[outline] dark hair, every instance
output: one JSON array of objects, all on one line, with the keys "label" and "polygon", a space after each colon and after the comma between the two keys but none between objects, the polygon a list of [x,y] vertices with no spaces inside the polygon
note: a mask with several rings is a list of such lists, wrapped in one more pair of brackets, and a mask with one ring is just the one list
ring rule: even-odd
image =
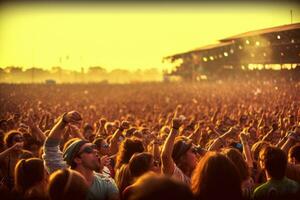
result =
[{"label": "dark hair", "polygon": [[136,183],[126,189],[123,193],[123,200],[155,200],[190,200],[194,199],[191,191],[187,185],[181,182],[175,180],[169,177],[160,175],[156,175],[152,173],[147,173],[139,178]]},{"label": "dark hair", "polygon": [[259,157],[259,154],[261,150],[265,147],[270,145],[270,143],[262,141],[260,141],[256,142],[256,143],[252,145],[251,150],[253,157],[255,161],[258,161]]},{"label": "dark hair", "polygon": [[179,138],[175,138],[177,139],[175,140],[173,149],[172,156],[173,159],[176,164],[177,165],[178,165],[178,161],[179,163],[181,157],[192,147],[192,143],[188,141],[183,137],[177,137]]},{"label": "dark hair", "polygon": [[16,164],[15,169],[15,186],[17,191],[21,193],[25,193],[28,189],[44,180],[45,176],[45,172],[43,162],[43,160],[36,158],[31,158],[29,159],[22,159]]},{"label": "dark hair", "polygon": [[138,177],[142,175],[151,169],[152,164],[153,160],[153,156],[152,154],[145,152],[141,152],[143,153],[137,153],[132,156],[130,160],[128,165],[129,167],[131,176],[134,178]]},{"label": "dark hair", "polygon": [[117,154],[116,163],[116,167],[115,165],[116,170],[121,167],[122,164],[127,164],[134,153],[139,153],[144,151],[144,149],[142,141],[138,139],[130,138],[126,138],[121,144],[121,145]]},{"label": "dark hair", "polygon": [[105,140],[105,139],[101,137],[98,137],[94,139],[92,143],[96,145],[97,149],[100,149],[101,147],[102,142]]},{"label": "dark hair", "polygon": [[[204,156],[200,161],[197,166],[192,177],[191,182],[191,187],[196,199],[206,200],[229,199],[233,199],[238,200],[242,199],[241,180],[235,165],[234,165],[232,161],[225,156],[219,153],[213,152],[207,152]],[[217,183],[227,183],[221,185]]]},{"label": "dark hair", "polygon": [[70,169],[62,169],[64,170],[59,170],[51,174],[48,187],[48,195],[50,199],[51,200],[55,200],[68,199],[77,200],[86,199],[88,192],[88,187],[84,178],[82,175],[75,171]]},{"label": "dark hair", "polygon": [[87,123],[85,123],[83,128],[84,132],[90,130],[94,131],[94,130],[93,126]]},{"label": "dark hair", "polygon": [[298,162],[300,162],[300,144],[296,145],[294,145],[291,149],[290,147],[289,154],[291,158],[296,158],[294,159]]},{"label": "dark hair", "polygon": [[15,130],[12,130],[6,133],[4,138],[4,142],[7,148],[11,147],[13,144],[14,137],[17,135],[21,135],[23,134],[19,131]]},{"label": "dark hair", "polygon": [[243,157],[243,156],[239,151],[239,150],[232,148],[228,148],[230,149],[224,149],[223,152],[225,156],[231,160],[236,167],[238,171],[242,181],[246,180],[248,179],[250,175],[249,173],[249,169],[247,164]]},{"label": "dark hair", "polygon": [[259,155],[260,160],[264,163],[265,167],[265,169],[271,177],[272,178],[276,179],[280,179],[284,178],[286,169],[287,167],[287,158],[285,154],[280,148],[271,146],[268,146],[261,150],[261,151]]},{"label": "dark hair", "polygon": [[190,177],[192,172],[193,171],[195,166],[194,165],[192,169],[189,163],[187,163],[186,157],[187,153],[192,147],[192,142],[187,138],[183,136],[176,137],[172,153],[172,157],[176,165],[182,172]]}]

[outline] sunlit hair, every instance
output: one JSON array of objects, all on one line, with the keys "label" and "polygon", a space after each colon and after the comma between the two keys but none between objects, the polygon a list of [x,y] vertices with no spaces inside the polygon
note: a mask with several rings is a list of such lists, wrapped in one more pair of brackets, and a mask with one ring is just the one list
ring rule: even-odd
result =
[{"label": "sunlit hair", "polygon": [[76,171],[69,169],[62,169],[64,170],[59,170],[51,174],[49,181],[48,190],[48,195],[50,200],[57,200],[68,199],[77,200],[86,199],[88,192],[88,187],[86,181],[82,175]]},{"label": "sunlit hair", "polygon": [[153,162],[153,155],[149,153],[145,152],[141,153],[138,153],[134,154],[130,160],[128,165],[129,167],[130,173],[132,177],[133,178],[134,178],[138,177],[142,175],[151,169]]},{"label": "sunlit hair", "polygon": [[297,162],[300,162],[300,144],[296,145],[293,145],[295,146],[291,147],[288,154],[290,158],[294,158]]},{"label": "sunlit hair", "polygon": [[270,145],[270,143],[262,141],[260,141],[256,142],[256,143],[252,145],[251,150],[254,160],[257,161],[259,157],[259,153],[261,150],[262,149],[265,147]]},{"label": "sunlit hair", "polygon": [[105,141],[105,139],[100,137],[98,137],[94,139],[92,143],[96,145],[97,147],[97,149],[101,149],[101,144],[102,146],[103,141]]},{"label": "sunlit hair", "polygon": [[22,159],[16,164],[15,169],[15,186],[16,190],[22,194],[23,194],[30,188],[40,183],[44,180],[45,176],[45,172],[44,167],[43,160],[36,158],[32,158],[28,159]]},{"label": "sunlit hair", "polygon": [[7,148],[11,147],[13,144],[14,137],[17,135],[22,135],[20,136],[24,135],[19,131],[15,130],[12,130],[6,133],[4,138],[4,142]]},{"label": "sunlit hair", "polygon": [[128,164],[123,164],[117,171],[115,177],[115,181],[118,188],[121,194],[124,190],[124,189],[132,183],[132,177],[129,169]]},{"label": "sunlit hair", "polygon": [[187,185],[181,182],[175,180],[167,176],[159,175],[149,172],[140,177],[135,183],[126,189],[123,193],[123,200],[190,200],[194,199],[191,191]]},{"label": "sunlit hair", "polygon": [[192,191],[197,199],[206,200],[233,199],[238,200],[242,199],[241,180],[238,172],[235,165],[225,156],[219,153],[213,152],[208,152],[200,161],[195,169],[192,177],[191,184]]},{"label": "sunlit hair", "polygon": [[236,149],[233,148],[223,149],[223,154],[233,162],[237,169],[240,175],[242,181],[246,180],[248,179],[250,174],[249,173],[249,169],[247,164],[243,157],[243,155]]},{"label": "sunlit hair", "polygon": [[287,167],[287,157],[284,152],[284,151],[277,147],[269,146],[267,146],[260,151],[259,156],[260,162],[261,160],[264,164],[265,169],[271,177],[272,178],[277,179],[281,180],[280,179],[284,178],[286,169]]},{"label": "sunlit hair", "polygon": [[121,144],[119,150],[117,154],[116,164],[115,169],[116,167],[116,170],[120,168],[122,164],[127,164],[134,153],[139,153],[144,151],[144,149],[142,141],[138,139],[128,138],[126,138]]}]

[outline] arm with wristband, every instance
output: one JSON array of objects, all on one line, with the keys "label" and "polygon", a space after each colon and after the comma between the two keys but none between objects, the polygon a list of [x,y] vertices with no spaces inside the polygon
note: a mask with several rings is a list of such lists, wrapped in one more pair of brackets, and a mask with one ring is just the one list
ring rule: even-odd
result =
[{"label": "arm with wristband", "polygon": [[162,171],[164,174],[171,175],[173,174],[175,168],[175,164],[172,157],[173,148],[175,139],[178,134],[180,126],[182,125],[182,120],[178,118],[174,118],[172,121],[172,128],[169,134],[164,143],[161,155],[162,167]]}]

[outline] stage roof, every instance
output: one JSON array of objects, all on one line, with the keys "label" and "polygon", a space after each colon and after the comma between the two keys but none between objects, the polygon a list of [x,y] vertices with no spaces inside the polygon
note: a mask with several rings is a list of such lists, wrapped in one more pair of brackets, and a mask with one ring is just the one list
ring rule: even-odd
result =
[{"label": "stage roof", "polygon": [[291,24],[274,27],[268,28],[252,31],[251,31],[236,35],[226,38],[219,40],[221,42],[225,42],[234,40],[246,37],[250,37],[260,35],[269,33],[278,32],[286,31],[300,29],[300,23],[293,23],[295,24]]}]

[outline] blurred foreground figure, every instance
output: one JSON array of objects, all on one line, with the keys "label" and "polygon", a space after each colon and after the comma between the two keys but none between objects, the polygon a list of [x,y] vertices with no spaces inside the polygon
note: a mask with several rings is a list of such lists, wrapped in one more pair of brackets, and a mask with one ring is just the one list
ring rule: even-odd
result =
[{"label": "blurred foreground figure", "polygon": [[234,163],[225,156],[219,153],[213,152],[209,152],[204,156],[198,164],[193,175],[192,180],[191,187],[194,194],[197,200],[210,200],[227,199],[242,200],[241,179]]},{"label": "blurred foreground figure", "polygon": [[89,188],[85,179],[81,174],[74,170],[68,169],[65,169],[61,170],[57,170],[56,172],[52,173],[50,177],[49,182],[48,192],[50,200],[59,200],[66,199],[79,200],[86,199],[87,197]]},{"label": "blurred foreground figure", "polygon": [[126,189],[123,193],[124,200],[165,200],[169,199],[176,200],[194,200],[192,193],[187,185],[185,184],[165,176],[155,174],[150,172],[150,173],[146,174],[141,177],[131,186]]},{"label": "blurred foreground figure", "polygon": [[253,200],[273,199],[277,200],[278,199],[282,199],[293,200],[299,199],[299,195],[300,185],[296,182],[292,180],[285,177],[285,174],[287,166],[287,158],[284,152],[279,148],[269,146],[265,148],[260,152],[260,163],[261,167],[265,172],[267,178],[267,182],[255,189],[253,196]]}]

